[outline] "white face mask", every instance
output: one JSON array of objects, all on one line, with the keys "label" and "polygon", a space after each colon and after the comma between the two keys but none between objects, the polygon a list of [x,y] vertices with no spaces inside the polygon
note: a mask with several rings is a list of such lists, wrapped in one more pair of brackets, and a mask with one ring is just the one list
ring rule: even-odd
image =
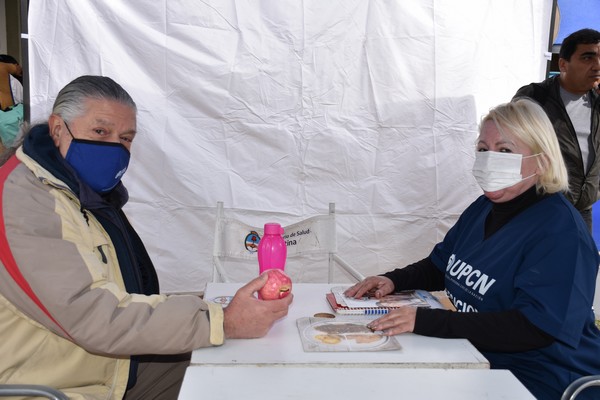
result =
[{"label": "white face mask", "polygon": [[521,176],[521,164],[523,159],[538,156],[539,154],[524,157],[520,154],[489,151],[477,151],[475,161],[472,171],[475,178],[482,189],[487,192],[493,192],[510,187],[536,175],[534,174],[524,178]]}]

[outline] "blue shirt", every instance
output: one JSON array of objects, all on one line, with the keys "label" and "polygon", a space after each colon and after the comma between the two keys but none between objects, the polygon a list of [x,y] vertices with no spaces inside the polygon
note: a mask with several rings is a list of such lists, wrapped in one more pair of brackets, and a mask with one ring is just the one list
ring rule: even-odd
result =
[{"label": "blue shirt", "polygon": [[[494,204],[483,195],[469,206],[446,236],[433,250],[430,258],[445,274],[446,289],[457,310],[463,312],[489,312],[517,309],[533,324],[555,338],[555,342],[551,345],[537,350],[515,353],[483,352],[493,368],[508,369],[539,399],[558,399],[569,383],[582,376],[600,374],[600,330],[596,327],[592,306],[600,257],[594,241],[580,215],[561,193],[543,199],[524,210],[488,238],[484,239],[485,220]],[[577,399],[594,394],[600,399],[600,389],[586,389]]]}]

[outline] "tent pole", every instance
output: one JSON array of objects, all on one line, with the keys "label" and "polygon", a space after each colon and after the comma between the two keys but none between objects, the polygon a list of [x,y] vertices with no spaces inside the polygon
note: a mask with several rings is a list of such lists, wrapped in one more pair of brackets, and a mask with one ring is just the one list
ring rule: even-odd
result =
[{"label": "tent pole", "polygon": [[555,37],[554,33],[557,22],[556,20],[558,8],[558,0],[553,0],[552,4],[551,17],[549,33],[548,46],[548,51],[549,57],[547,61],[546,71],[545,78],[549,77],[551,67],[553,50],[553,44]]},{"label": "tent pole", "polygon": [[23,69],[23,94],[24,116],[24,121],[29,124],[30,120],[30,73],[28,51],[28,12],[29,0],[19,0],[20,4],[20,14],[21,36],[20,40],[21,42],[21,65]]}]

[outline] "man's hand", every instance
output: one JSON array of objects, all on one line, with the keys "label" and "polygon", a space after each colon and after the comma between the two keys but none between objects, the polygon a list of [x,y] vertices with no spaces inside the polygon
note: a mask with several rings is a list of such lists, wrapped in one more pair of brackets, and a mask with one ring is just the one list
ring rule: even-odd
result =
[{"label": "man's hand", "polygon": [[346,290],[344,294],[349,297],[360,298],[366,295],[373,296],[376,298],[380,298],[388,294],[393,293],[394,289],[394,285],[391,279],[383,276],[370,276]]},{"label": "man's hand", "polygon": [[229,304],[224,310],[224,332],[226,338],[257,338],[266,335],[274,323],[276,321],[287,315],[289,307],[293,299],[293,293],[282,299],[265,301],[257,299],[254,295],[257,291],[263,287],[267,280],[267,274],[262,274],[239,289]]}]

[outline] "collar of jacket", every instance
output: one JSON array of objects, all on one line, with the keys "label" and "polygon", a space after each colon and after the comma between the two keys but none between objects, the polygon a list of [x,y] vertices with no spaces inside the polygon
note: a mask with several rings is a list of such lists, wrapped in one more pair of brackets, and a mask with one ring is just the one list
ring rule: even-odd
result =
[{"label": "collar of jacket", "polygon": [[[560,95],[560,75],[555,75],[545,80],[548,87],[552,87],[558,99],[561,99],[562,104],[562,99]],[[594,106],[598,104],[596,103],[600,97],[600,95],[595,89],[590,89],[588,93],[589,93],[591,99]]]},{"label": "collar of jacket", "polygon": [[23,144],[23,152],[39,164],[51,174],[70,188],[80,201],[82,207],[90,210],[102,208],[109,206],[120,209],[125,205],[128,200],[128,193],[121,181],[111,192],[103,196],[97,193],[86,184],[80,180],[73,168],[66,162],[54,144],[49,134],[49,128],[47,124],[33,126],[25,138]]}]

